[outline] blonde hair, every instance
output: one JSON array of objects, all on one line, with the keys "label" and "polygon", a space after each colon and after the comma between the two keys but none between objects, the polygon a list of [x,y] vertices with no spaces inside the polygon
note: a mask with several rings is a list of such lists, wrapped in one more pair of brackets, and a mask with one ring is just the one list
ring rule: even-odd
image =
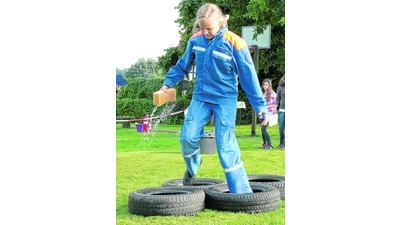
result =
[{"label": "blonde hair", "polygon": [[206,3],[197,10],[196,17],[193,28],[192,33],[196,33],[200,30],[199,25],[200,22],[204,19],[209,18],[213,18],[217,19],[220,23],[220,28],[222,28],[226,26],[229,18],[229,14],[224,15],[223,16],[222,11],[217,5],[209,3]]}]

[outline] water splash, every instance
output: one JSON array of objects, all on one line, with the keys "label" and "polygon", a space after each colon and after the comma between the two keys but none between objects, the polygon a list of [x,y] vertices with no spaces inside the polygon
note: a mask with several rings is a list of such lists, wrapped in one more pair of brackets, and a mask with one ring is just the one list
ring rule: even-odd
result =
[{"label": "water splash", "polygon": [[[175,107],[177,103],[178,102],[173,102],[172,104],[168,104],[168,102],[162,110],[160,114],[161,115],[170,114]],[[155,130],[159,125],[159,124],[167,119],[167,117],[160,117],[155,119],[150,122],[152,126],[153,129],[151,130]],[[154,116],[155,111],[156,113],[157,105],[153,110],[151,117],[155,117],[157,116]]]},{"label": "water splash", "polygon": [[[149,133],[143,132],[143,137],[142,135],[140,143],[137,147],[145,151],[146,145],[150,145],[155,137],[155,131],[159,124],[167,119],[168,116],[162,117],[161,116],[166,114],[170,114],[175,107],[177,103],[178,102],[173,102],[172,104],[166,103],[161,111],[158,116],[155,115],[157,111],[158,106],[155,106],[150,115],[150,126],[151,128]],[[152,119],[153,117],[157,117],[159,116],[161,117],[157,118]]]}]

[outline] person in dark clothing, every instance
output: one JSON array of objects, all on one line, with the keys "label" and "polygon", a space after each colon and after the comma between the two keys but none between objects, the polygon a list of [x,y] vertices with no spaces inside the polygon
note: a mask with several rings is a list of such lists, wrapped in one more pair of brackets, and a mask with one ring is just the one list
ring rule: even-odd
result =
[{"label": "person in dark clothing", "polygon": [[283,75],[279,82],[277,90],[277,97],[275,102],[276,110],[279,108],[278,119],[279,123],[279,127],[280,143],[278,147],[280,149],[285,150],[285,75]]}]

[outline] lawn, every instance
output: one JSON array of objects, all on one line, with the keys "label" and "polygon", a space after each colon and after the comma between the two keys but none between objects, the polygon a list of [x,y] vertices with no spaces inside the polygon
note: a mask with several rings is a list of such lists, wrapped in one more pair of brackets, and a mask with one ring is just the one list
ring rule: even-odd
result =
[{"label": "lawn", "polygon": [[[285,224],[285,201],[281,200],[280,208],[270,212],[254,214],[225,212],[207,209],[192,216],[158,216],[146,217],[130,214],[128,210],[128,194],[139,189],[154,187],[160,187],[165,181],[182,178],[186,168],[180,152],[179,133],[181,126],[165,125],[161,124],[154,127],[153,132],[147,133],[138,132],[132,122],[131,128],[124,128],[117,122],[116,129],[116,224],[232,224],[260,224],[281,225]],[[251,125],[236,125],[235,132],[241,150],[241,154],[247,174],[268,174],[285,175],[285,151],[278,149],[266,150],[261,148],[262,140],[260,126],[258,123],[255,130],[256,136],[251,136]],[[197,177],[204,178],[226,179],[220,165],[217,153],[212,154],[202,154],[203,162],[199,169]],[[279,142],[278,126],[267,128],[274,147],[278,146]],[[214,130],[213,126],[206,126],[204,131]]]}]

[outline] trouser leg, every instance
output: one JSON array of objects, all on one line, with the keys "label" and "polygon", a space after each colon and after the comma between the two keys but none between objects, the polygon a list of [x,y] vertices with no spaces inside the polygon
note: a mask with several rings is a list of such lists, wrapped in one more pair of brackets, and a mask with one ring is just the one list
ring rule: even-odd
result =
[{"label": "trouser leg", "polygon": [[193,99],[188,109],[183,126],[182,127],[180,137],[179,139],[181,144],[181,152],[188,170],[192,176],[196,176],[198,168],[200,165],[201,159],[200,150],[200,146],[199,141],[204,135],[204,127],[205,123],[209,120],[211,116],[211,112],[209,106],[203,102]]},{"label": "trouser leg", "polygon": [[267,144],[266,139],[265,132],[266,134],[266,127],[261,125],[261,123],[264,121],[262,120],[264,119],[260,120],[261,131],[263,142],[263,144]]},{"label": "trouser leg", "polygon": [[216,131],[215,134],[216,142],[220,163],[224,170],[227,181],[228,186],[230,193],[253,193],[249,183],[248,179],[241,157],[239,146],[236,138],[234,132],[236,116],[236,103],[231,105],[212,105],[212,111],[214,114],[214,122]]},{"label": "trouser leg", "polygon": [[265,139],[267,144],[271,145],[271,142],[270,137],[267,131],[268,123],[265,127],[265,132],[264,136],[265,134]]},{"label": "trouser leg", "polygon": [[279,129],[280,141],[280,145],[281,145],[285,146],[285,112],[279,112],[278,116],[279,122]]}]

